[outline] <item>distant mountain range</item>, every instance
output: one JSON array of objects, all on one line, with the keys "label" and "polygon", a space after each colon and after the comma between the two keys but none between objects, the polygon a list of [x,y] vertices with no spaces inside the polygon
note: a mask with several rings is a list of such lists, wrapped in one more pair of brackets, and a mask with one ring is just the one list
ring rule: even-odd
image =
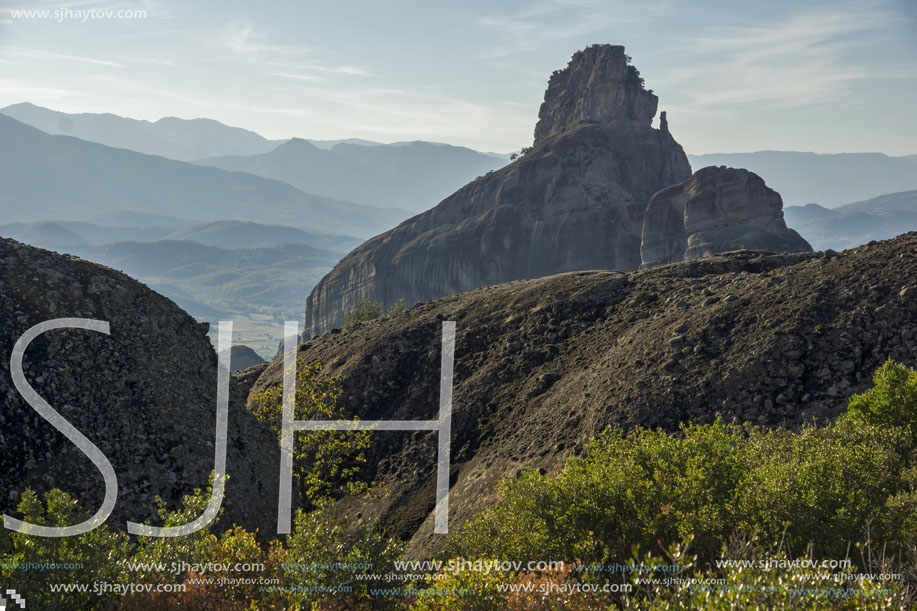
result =
[{"label": "distant mountain range", "polygon": [[187,120],[170,117],[160,119],[154,122],[126,118],[106,113],[102,114],[92,113],[71,114],[59,112],[28,103],[19,103],[0,109],[1,113],[52,135],[67,135],[117,148],[121,148],[183,161],[221,155],[249,155],[267,152],[283,141],[269,141],[253,131],[231,127],[210,119],[197,119]]},{"label": "distant mountain range", "polygon": [[832,249],[839,250],[850,248],[875,240],[885,240],[909,231],[917,231],[917,190],[889,194],[831,209],[815,204],[808,204],[804,206],[791,206],[784,208],[784,217],[787,223],[805,237],[816,250]]},{"label": "distant mountain range", "polygon": [[91,223],[76,221],[39,221],[24,223],[11,223],[0,226],[0,235],[49,250],[61,251],[74,246],[91,246],[123,241],[138,241],[147,242],[162,239],[172,233],[173,229],[158,227],[106,227]]},{"label": "distant mountain range", "polygon": [[[0,230],[0,235],[54,250],[73,253],[136,275],[202,320],[230,317],[256,329],[258,337],[245,339],[265,356],[274,353],[279,316],[297,317],[302,298],[345,253],[370,236],[382,233],[417,212],[425,211],[476,177],[506,165],[507,156],[432,142],[381,143],[357,138],[334,140],[269,140],[256,133],[210,120],[166,118],[151,122],[104,114],[65,114],[23,102],[0,110]],[[784,197],[786,221],[818,249],[841,249],[917,229],[917,154],[903,157],[858,153],[830,155],[783,151],[764,151],[753,153],[688,155],[695,170],[710,164],[752,169]]]},{"label": "distant mountain range", "polygon": [[370,145],[341,142],[328,149],[323,149],[306,140],[294,138],[265,154],[249,156],[234,156],[205,159],[195,162],[234,171],[241,171],[286,182],[300,189],[322,195],[370,205],[398,207],[416,212],[427,210],[475,177],[504,166],[508,160],[461,147],[425,142],[416,142],[388,145]]},{"label": "distant mountain range", "polygon": [[108,227],[86,222],[60,221],[41,221],[29,223],[13,223],[0,226],[0,235],[52,250],[59,250],[74,246],[98,246],[120,242],[151,242],[165,240],[195,242],[202,245],[227,249],[272,247],[287,244],[300,244],[327,251],[345,253],[362,242],[359,238],[342,235],[315,234],[291,227],[262,225],[257,223],[238,221],[220,221],[202,224],[186,224],[176,229],[165,227]]},{"label": "distant mountain range", "polygon": [[66,114],[28,103],[20,103],[0,109],[0,113],[50,134],[72,136],[86,141],[182,161],[198,160],[200,164],[281,180],[307,193],[379,207],[396,207],[418,212],[428,209],[477,176],[505,165],[509,159],[504,155],[477,152],[468,148],[430,142],[402,142],[385,144],[357,138],[334,140],[269,140],[249,130],[227,126],[211,119],[188,120],[171,117],[152,122],[126,118],[111,114]]},{"label": "distant mountain range", "polygon": [[0,114],[0,211],[6,220],[24,222],[50,219],[77,220],[128,210],[144,213],[191,218],[199,222],[226,219],[309,227],[314,232],[369,237],[409,217],[409,213],[402,210],[377,208],[305,193],[286,183],[248,174],[201,166],[106,146],[67,136],[54,136]]},{"label": "distant mountain range", "polygon": [[761,151],[750,153],[737,153],[689,155],[689,160],[694,170],[711,165],[723,165],[751,170],[763,178],[767,185],[780,193],[786,206],[814,203],[826,208],[834,208],[848,203],[873,198],[885,194],[917,189],[917,155],[902,157],[892,157],[879,153],[820,154],[805,152],[781,151]]},{"label": "distant mountain range", "polygon": [[217,221],[217,222],[185,227],[176,230],[164,238],[168,240],[185,240],[216,247],[232,249],[241,247],[250,248],[259,248],[279,246],[286,244],[300,244],[323,250],[341,253],[345,253],[361,243],[361,239],[344,235],[336,235],[318,234],[291,227],[262,225],[257,223],[237,221]]}]

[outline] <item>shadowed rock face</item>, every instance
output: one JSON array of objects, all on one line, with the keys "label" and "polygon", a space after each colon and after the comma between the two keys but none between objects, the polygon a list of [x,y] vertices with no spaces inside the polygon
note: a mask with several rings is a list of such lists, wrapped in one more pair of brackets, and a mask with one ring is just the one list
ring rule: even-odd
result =
[{"label": "shadowed rock face", "polygon": [[644,90],[639,78],[626,62],[623,46],[601,45],[576,53],[567,68],[552,75],[535,132],[534,149],[512,164],[473,181],[430,210],[361,245],[341,261],[315,288],[306,303],[306,334],[315,335],[329,331],[361,299],[368,296],[388,306],[403,298],[407,305],[492,284],[583,269],[633,269],[639,266],[644,211],[652,193],[690,177],[690,167],[682,149],[665,128],[658,130],[649,126],[657,106],[656,96]]},{"label": "shadowed rock face", "polygon": [[[99,508],[105,491],[102,476],[89,459],[42,417],[15,390],[9,366],[12,348],[25,331],[39,323],[58,318],[85,318],[109,322],[110,334],[76,329],[59,329],[40,335],[27,348],[23,362],[25,378],[45,401],[102,450],[116,471],[119,486],[117,506],[106,524],[115,529],[124,529],[126,520],[162,525],[156,514],[156,495],[165,499],[171,511],[179,507],[182,496],[207,485],[214,458],[218,358],[201,325],[169,300],[123,274],[100,265],[0,238],[0,440],[0,492],[3,512],[14,515],[21,493],[29,486],[41,494],[55,487],[72,494],[91,515]],[[272,517],[276,509],[279,452],[275,435],[245,410],[233,383],[229,403],[227,468],[229,475],[222,524],[241,524],[269,536],[276,529]]]},{"label": "shadowed rock face", "polygon": [[781,197],[777,192],[767,187],[762,179],[754,173],[741,169],[711,166],[698,171],[688,180],[660,191],[651,198],[645,214],[641,255],[643,265],[648,266],[698,258],[739,249],[762,250],[776,252],[808,252],[813,248],[796,232],[786,226],[783,217]]}]

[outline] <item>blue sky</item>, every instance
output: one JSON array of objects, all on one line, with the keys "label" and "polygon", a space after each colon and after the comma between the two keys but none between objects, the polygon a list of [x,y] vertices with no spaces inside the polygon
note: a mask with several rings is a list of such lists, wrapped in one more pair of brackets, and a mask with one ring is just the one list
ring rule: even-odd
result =
[{"label": "blue sky", "polygon": [[[557,0],[519,2],[427,1],[272,2],[239,0],[190,2],[166,0],[29,2],[0,0],[0,106],[25,101],[68,112],[105,112],[151,120],[164,116],[207,117],[254,130],[270,138],[300,137],[322,139],[359,137],[386,142],[417,139],[441,141],[489,151],[508,152],[529,144],[547,80],[553,70],[564,67],[574,51],[596,42],[623,44],[668,114],[671,132],[690,153],[733,152],[768,149],[825,152],[877,151],[895,155],[917,154],[917,2],[910,0],[728,2]],[[87,17],[79,10],[146,11],[144,18]],[[64,19],[15,16],[19,9],[59,10]]]}]

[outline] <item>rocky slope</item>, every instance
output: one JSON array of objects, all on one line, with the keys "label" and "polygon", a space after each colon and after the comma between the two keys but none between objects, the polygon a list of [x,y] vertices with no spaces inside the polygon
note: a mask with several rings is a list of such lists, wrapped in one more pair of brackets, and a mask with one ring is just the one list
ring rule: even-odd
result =
[{"label": "rocky slope", "polygon": [[629,65],[622,46],[597,45],[575,54],[568,67],[552,75],[535,131],[534,149],[512,164],[483,176],[462,188],[434,208],[363,244],[342,260],[309,295],[306,310],[306,333],[317,334],[329,330],[366,295],[389,306],[402,298],[409,304],[511,280],[585,269],[632,269],[639,266],[644,211],[652,193],[690,177],[691,170],[681,146],[674,140],[663,122],[658,130],[649,126],[657,107],[657,97],[644,89],[636,69]]},{"label": "rocky slope", "polygon": [[[29,485],[41,493],[56,486],[76,496],[91,514],[97,509],[105,492],[102,477],[90,460],[25,402],[13,386],[9,365],[12,347],[25,331],[41,321],[68,317],[89,318],[110,322],[111,335],[79,330],[55,330],[38,337],[24,354],[25,378],[45,400],[102,450],[114,467],[119,481],[118,502],[108,524],[122,530],[127,520],[160,524],[155,514],[155,496],[160,495],[175,509],[183,494],[206,485],[214,463],[217,357],[202,327],[170,301],[129,277],[102,266],[0,238],[0,437],[4,451],[0,455],[0,493],[5,513],[14,514],[20,493]],[[233,385],[229,410],[228,482],[223,524],[237,523],[273,533],[279,453],[274,435],[260,426],[246,409]]]},{"label": "rocky slope", "polygon": [[[716,415],[770,425],[797,426],[812,419],[823,421],[840,413],[850,394],[868,387],[873,370],[889,356],[914,366],[917,353],[917,232],[841,253],[768,254],[743,251],[623,273],[607,271],[575,272],[487,287],[422,304],[390,318],[364,323],[349,331],[326,334],[300,345],[300,357],[322,358],[329,373],[344,376],[343,406],[364,419],[431,419],[437,417],[441,320],[457,321],[455,369],[450,528],[455,529],[495,498],[494,484],[524,468],[559,470],[563,458],[580,452],[583,443],[605,427],[660,426],[672,431],[682,421],[710,422]],[[346,498],[342,508],[350,515],[375,516],[393,533],[410,539],[413,554],[429,554],[438,545],[432,529],[435,488],[435,433],[379,432],[376,436],[366,476],[384,479],[391,493],[375,504]],[[281,363],[244,371],[255,391],[280,382]]]},{"label": "rocky slope", "polygon": [[641,250],[642,266],[648,266],[703,257],[718,253],[741,249],[781,252],[805,252],[813,249],[796,231],[787,228],[783,217],[781,196],[769,188],[759,176],[746,170],[722,167],[707,167],[698,171],[688,180],[660,191],[651,198],[645,214]]}]

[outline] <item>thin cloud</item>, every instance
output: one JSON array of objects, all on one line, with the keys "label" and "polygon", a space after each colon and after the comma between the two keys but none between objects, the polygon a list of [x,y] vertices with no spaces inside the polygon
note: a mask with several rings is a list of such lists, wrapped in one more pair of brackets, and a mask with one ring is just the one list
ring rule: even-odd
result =
[{"label": "thin cloud", "polygon": [[48,51],[24,48],[6,45],[1,45],[0,49],[5,49],[17,54],[28,57],[60,60],[81,63],[118,68],[124,68],[125,66],[119,63],[111,61],[72,55],[61,54]]},{"label": "thin cloud", "polygon": [[18,97],[21,99],[30,99],[57,100],[61,98],[79,95],[78,93],[67,89],[25,85],[14,83],[10,81],[0,80],[0,94],[5,94]]},{"label": "thin cloud", "polygon": [[878,35],[878,30],[889,24],[889,14],[867,6],[855,11],[847,10],[843,12],[821,11],[792,16],[779,22],[748,26],[715,27],[701,36],[686,40],[684,46],[692,67],[671,70],[659,80],[671,88],[676,85],[693,84],[689,97],[698,110],[721,106],[750,104],[767,107],[794,107],[814,103],[843,102],[858,83],[866,79],[907,78],[914,73],[910,70],[890,69],[869,65],[870,35]]},{"label": "thin cloud", "polygon": [[224,35],[225,44],[231,51],[257,60],[264,61],[298,58],[305,60],[311,56],[313,50],[306,45],[292,44],[282,44],[270,42],[269,37],[266,32],[258,28],[253,23],[242,21],[232,21],[225,26]]},{"label": "thin cloud", "polygon": [[223,36],[224,44],[234,54],[230,61],[239,61],[249,64],[259,64],[285,69],[274,75],[301,80],[309,80],[308,72],[370,77],[376,76],[361,67],[350,65],[329,65],[316,60],[316,50],[306,45],[294,44],[273,43],[266,30],[244,21],[229,22],[225,27]]},{"label": "thin cloud", "polygon": [[612,5],[591,0],[554,0],[508,14],[487,16],[478,20],[479,24],[496,34],[497,43],[476,58],[491,60],[534,51],[551,42],[578,38],[590,33],[597,32],[627,23],[647,21],[667,10],[672,11],[672,4],[667,0],[652,2],[617,2]]},{"label": "thin cloud", "polygon": [[287,73],[270,73],[275,76],[288,79],[297,80],[313,81],[322,79],[316,75],[310,75]]}]

